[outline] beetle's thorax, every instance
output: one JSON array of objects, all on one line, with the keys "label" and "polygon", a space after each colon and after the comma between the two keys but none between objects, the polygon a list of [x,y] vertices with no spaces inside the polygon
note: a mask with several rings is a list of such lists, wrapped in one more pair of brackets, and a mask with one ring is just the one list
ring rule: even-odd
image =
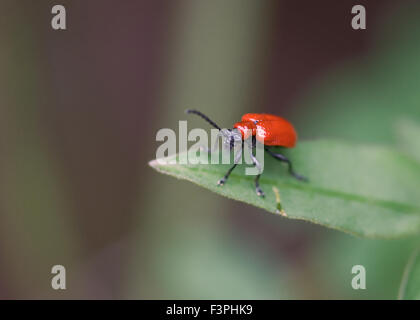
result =
[{"label": "beetle's thorax", "polygon": [[256,125],[254,122],[250,121],[241,121],[234,124],[234,128],[235,128],[240,131],[243,140],[247,140],[250,136],[254,136],[256,133]]}]

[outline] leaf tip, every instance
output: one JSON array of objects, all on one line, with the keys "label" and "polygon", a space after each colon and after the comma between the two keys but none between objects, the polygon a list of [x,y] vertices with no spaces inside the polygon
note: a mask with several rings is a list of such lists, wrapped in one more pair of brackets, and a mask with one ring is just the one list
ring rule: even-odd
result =
[{"label": "leaf tip", "polygon": [[157,167],[158,165],[158,161],[155,159],[150,161],[149,160],[148,165],[151,166],[153,168]]}]

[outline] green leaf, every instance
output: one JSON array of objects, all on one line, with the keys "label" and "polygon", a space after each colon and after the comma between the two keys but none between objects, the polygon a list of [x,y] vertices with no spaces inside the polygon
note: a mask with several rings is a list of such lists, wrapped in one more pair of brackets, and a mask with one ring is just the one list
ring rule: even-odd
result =
[{"label": "green leaf", "polygon": [[403,118],[398,121],[396,126],[397,128],[397,132],[398,144],[402,150],[403,150],[408,154],[420,161],[420,125],[414,121],[407,118]]},{"label": "green leaf", "polygon": [[[325,140],[301,142],[298,147],[290,150],[283,150],[285,155],[293,161],[296,171],[308,177],[311,182],[300,182],[289,176],[284,165],[266,154],[263,174],[260,180],[261,186],[267,197],[261,198],[256,195],[253,181],[254,177],[244,174],[244,164],[234,171],[224,187],[217,186],[217,182],[225,173],[230,165],[181,164],[179,160],[176,164],[161,163],[155,159],[148,164],[160,172],[182,179],[188,180],[217,193],[267,210],[273,213],[278,213],[275,189],[277,189],[281,200],[281,206],[286,213],[282,215],[292,219],[301,219],[360,236],[384,238],[393,238],[418,233],[420,229],[420,164],[409,157],[390,148],[372,145],[361,145]],[[186,153],[173,156],[178,160],[188,157]]]},{"label": "green leaf", "polygon": [[420,247],[414,251],[406,267],[401,284],[399,295],[399,299],[414,300],[420,300]]}]

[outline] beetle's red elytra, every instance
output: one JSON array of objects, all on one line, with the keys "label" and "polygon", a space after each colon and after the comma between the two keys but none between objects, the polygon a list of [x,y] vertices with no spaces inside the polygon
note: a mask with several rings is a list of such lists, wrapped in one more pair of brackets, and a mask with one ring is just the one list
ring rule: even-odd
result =
[{"label": "beetle's red elytra", "polygon": [[276,115],[249,113],[244,115],[243,114],[241,121],[234,124],[234,128],[237,128],[242,134],[243,139],[248,139],[251,135],[256,137],[257,140],[268,146],[280,146],[289,148],[293,148],[296,144],[297,140],[297,134],[292,124],[285,119]]},{"label": "beetle's red elytra", "polygon": [[[188,109],[186,113],[196,114],[205,120],[220,131],[226,141],[230,142],[230,148],[231,150],[236,139],[242,140],[242,143],[252,137],[252,148],[255,149],[256,145],[256,141],[263,143],[265,151],[277,160],[287,163],[289,172],[295,178],[302,181],[307,181],[307,178],[296,173],[293,169],[291,161],[282,154],[273,152],[270,148],[273,147],[294,148],[297,142],[297,134],[293,125],[285,119],[276,115],[260,113],[248,113],[242,116],[241,121],[234,124],[233,129],[223,130],[214,122],[200,111]],[[255,176],[255,184],[256,192],[258,196],[264,197],[264,193],[258,184],[261,173]],[[231,173],[237,165],[236,162],[228,171],[223,178],[218,181],[218,185],[224,185]],[[255,166],[259,167],[258,160],[251,153],[251,157]]]}]

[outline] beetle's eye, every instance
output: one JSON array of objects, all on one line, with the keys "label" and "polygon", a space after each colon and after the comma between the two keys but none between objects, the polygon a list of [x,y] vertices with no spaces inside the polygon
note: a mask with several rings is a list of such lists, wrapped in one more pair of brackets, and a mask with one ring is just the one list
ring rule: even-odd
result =
[{"label": "beetle's eye", "polygon": [[254,124],[257,124],[258,122],[258,120],[256,120],[255,119]]}]

